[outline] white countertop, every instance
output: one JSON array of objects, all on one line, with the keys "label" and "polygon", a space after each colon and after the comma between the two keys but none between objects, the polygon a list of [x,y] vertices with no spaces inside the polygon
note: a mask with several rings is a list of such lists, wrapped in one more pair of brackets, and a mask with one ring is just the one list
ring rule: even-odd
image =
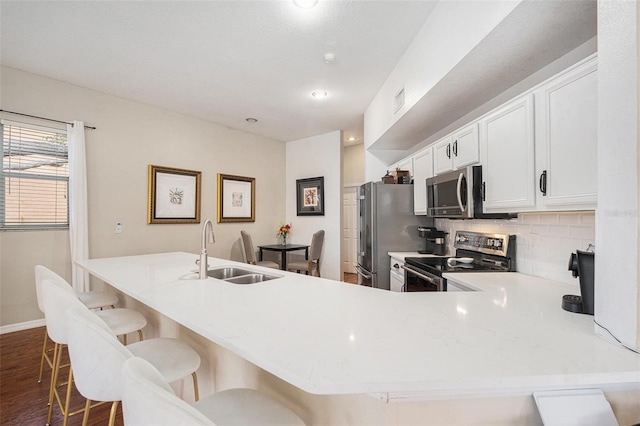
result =
[{"label": "white countertop", "polygon": [[517,273],[477,273],[455,274],[456,280],[469,283],[485,291],[446,293],[397,293],[217,259],[209,258],[210,267],[233,265],[280,274],[283,278],[252,285],[238,285],[210,278],[202,281],[192,279],[197,255],[185,253],[159,254],[83,261],[78,264],[107,283],[221,346],[301,389],[314,394],[378,393],[395,400],[452,397],[525,394],[540,390],[594,387],[627,388],[640,385],[640,355],[605,342],[594,334],[592,316],[569,313],[561,310],[561,295],[575,293],[574,287]]}]

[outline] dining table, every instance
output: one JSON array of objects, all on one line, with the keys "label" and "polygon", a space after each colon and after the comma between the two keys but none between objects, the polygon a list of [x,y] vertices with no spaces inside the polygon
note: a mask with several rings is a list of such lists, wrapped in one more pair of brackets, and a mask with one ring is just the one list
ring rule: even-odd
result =
[{"label": "dining table", "polygon": [[259,260],[262,261],[263,259],[263,251],[275,251],[281,253],[281,270],[287,270],[286,262],[287,264],[286,253],[293,251],[305,250],[305,260],[308,260],[309,245],[297,244],[274,244],[272,245],[259,245]]}]

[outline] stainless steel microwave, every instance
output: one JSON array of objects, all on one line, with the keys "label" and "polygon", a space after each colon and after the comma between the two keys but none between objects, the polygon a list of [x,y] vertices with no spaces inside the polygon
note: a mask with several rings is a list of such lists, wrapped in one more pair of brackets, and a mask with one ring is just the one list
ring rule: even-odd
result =
[{"label": "stainless steel microwave", "polygon": [[469,166],[465,168],[426,179],[427,203],[427,216],[437,218],[466,219],[507,219],[516,217],[516,214],[508,213],[493,213],[487,214],[483,212],[484,184],[482,178],[482,166]]}]

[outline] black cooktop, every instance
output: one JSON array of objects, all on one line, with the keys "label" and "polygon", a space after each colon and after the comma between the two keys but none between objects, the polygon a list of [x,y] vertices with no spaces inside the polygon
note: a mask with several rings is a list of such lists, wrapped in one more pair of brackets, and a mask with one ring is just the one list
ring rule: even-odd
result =
[{"label": "black cooktop", "polygon": [[[508,271],[510,266],[497,259],[493,261],[485,256],[481,257],[477,257],[473,256],[474,260],[473,263],[454,263],[451,265],[448,264],[449,257],[409,257],[405,258],[405,263],[425,272],[440,276],[444,273],[451,272],[491,272]],[[463,254],[458,253],[458,257],[470,257]]]}]

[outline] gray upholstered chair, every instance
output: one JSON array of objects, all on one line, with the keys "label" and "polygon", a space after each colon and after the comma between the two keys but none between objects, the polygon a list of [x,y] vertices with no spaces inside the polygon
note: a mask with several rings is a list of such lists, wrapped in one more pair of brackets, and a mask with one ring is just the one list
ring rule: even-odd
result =
[{"label": "gray upholstered chair", "polygon": [[287,265],[287,270],[296,271],[299,273],[303,271],[308,275],[313,275],[313,270],[317,271],[317,276],[320,277],[320,260],[325,232],[324,230],[320,230],[313,234],[308,260],[304,261],[290,262]]},{"label": "gray upholstered chair", "polygon": [[250,234],[243,230],[239,233],[241,233],[241,242],[243,247],[243,251],[246,263],[254,265],[262,266],[277,269],[281,269],[277,262],[270,261],[257,261],[255,249],[253,244],[252,239]]}]

